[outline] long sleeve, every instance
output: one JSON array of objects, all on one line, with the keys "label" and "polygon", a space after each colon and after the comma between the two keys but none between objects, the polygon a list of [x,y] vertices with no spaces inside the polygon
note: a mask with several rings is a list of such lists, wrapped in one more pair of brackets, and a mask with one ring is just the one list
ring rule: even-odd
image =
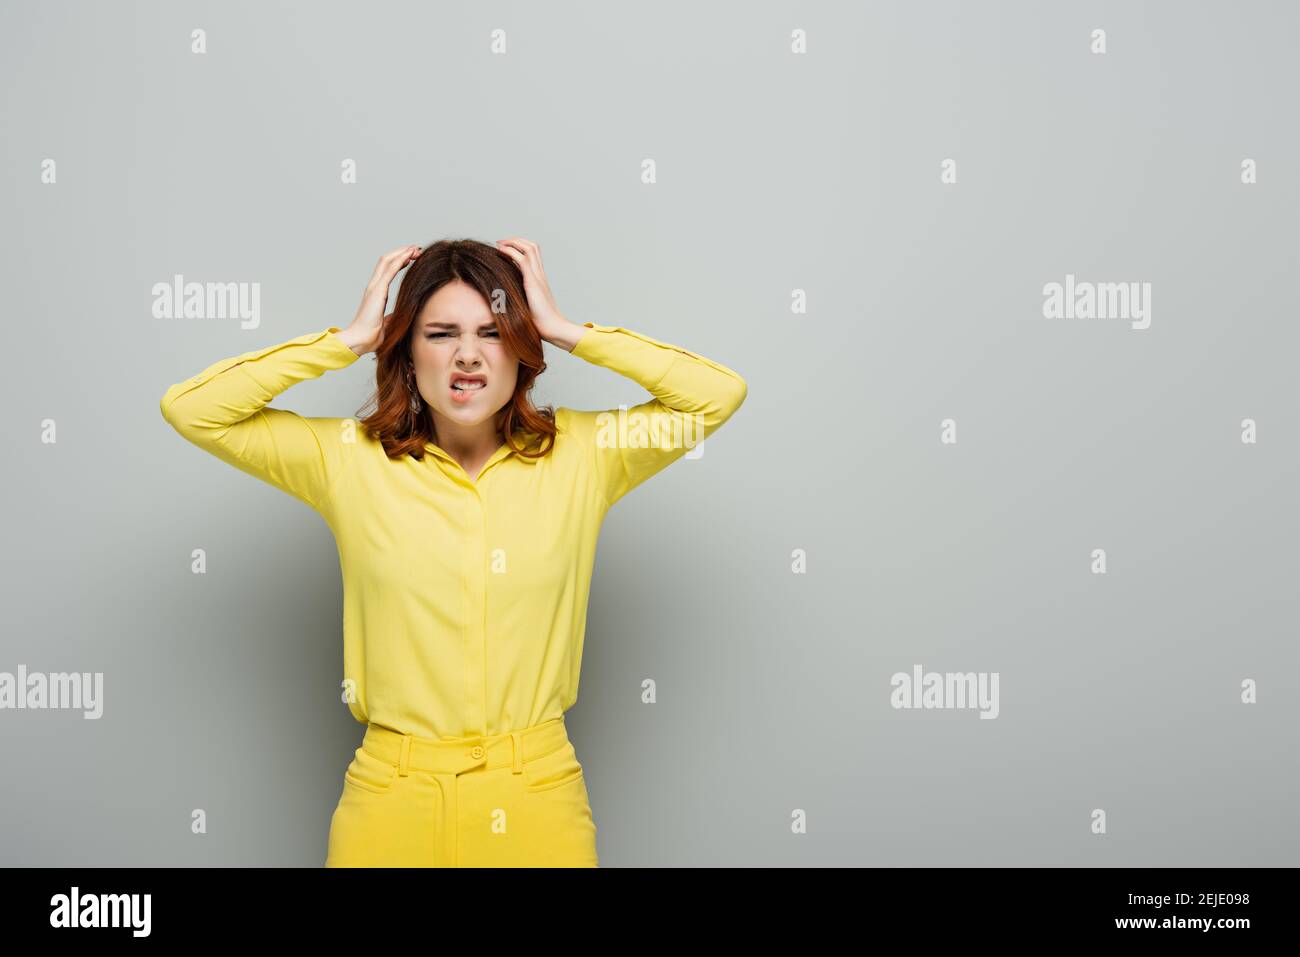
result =
[{"label": "long sleeve", "polygon": [[360,357],[337,336],[338,326],[324,331],[307,334],[280,344],[219,361],[196,376],[168,388],[159,405],[163,416],[183,438],[235,467],[290,494],[320,511],[353,443],[354,433],[344,434],[345,419],[303,417],[291,411],[266,407],[274,397],[298,382],[322,375],[325,371],[344,368]]},{"label": "long sleeve", "polygon": [[571,354],[634,380],[650,392],[653,398],[626,411],[619,409],[598,412],[569,410],[569,418],[576,435],[590,448],[597,479],[608,506],[675,461],[722,426],[741,406],[747,395],[747,383],[738,373],[705,357],[627,329],[586,322],[587,329]]}]

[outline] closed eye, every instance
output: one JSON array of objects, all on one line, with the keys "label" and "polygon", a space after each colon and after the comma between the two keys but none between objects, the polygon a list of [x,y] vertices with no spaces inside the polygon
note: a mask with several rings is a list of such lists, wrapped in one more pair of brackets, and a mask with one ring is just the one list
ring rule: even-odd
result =
[{"label": "closed eye", "polygon": [[[432,333],[426,334],[425,339],[438,339],[447,337],[449,333],[441,332]],[[486,331],[485,335],[499,339],[500,335],[498,331],[493,329]]]}]

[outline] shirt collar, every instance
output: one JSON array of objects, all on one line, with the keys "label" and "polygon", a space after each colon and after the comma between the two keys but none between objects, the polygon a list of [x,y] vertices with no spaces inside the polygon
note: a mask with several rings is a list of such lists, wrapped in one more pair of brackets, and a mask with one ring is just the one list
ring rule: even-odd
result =
[{"label": "shirt collar", "polygon": [[[479,474],[481,475],[491,466],[505,458],[515,454],[516,450],[511,448],[508,444],[502,444],[489,458],[484,464]],[[426,451],[447,462],[459,466],[460,465],[449,453],[433,442],[427,442],[424,447]],[[516,430],[514,434],[515,444],[524,448],[527,434]],[[515,456],[519,461],[531,465],[539,461],[540,457]]]}]

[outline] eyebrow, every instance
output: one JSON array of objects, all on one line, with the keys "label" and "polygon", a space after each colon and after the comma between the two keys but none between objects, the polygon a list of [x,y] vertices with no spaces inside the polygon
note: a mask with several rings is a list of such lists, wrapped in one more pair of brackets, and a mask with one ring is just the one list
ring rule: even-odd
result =
[{"label": "eyebrow", "polygon": [[[424,328],[455,329],[459,328],[458,324],[441,321],[430,321],[425,324]],[[496,322],[491,322],[480,325],[478,329],[497,329]]]}]

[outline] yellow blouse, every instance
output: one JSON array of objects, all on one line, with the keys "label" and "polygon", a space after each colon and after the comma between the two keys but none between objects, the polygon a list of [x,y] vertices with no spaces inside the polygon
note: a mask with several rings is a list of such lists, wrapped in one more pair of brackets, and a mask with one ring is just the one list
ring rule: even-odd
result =
[{"label": "yellow blouse", "polygon": [[429,442],[423,462],[408,455],[394,462],[353,418],[305,417],[267,404],[295,383],[350,365],[359,358],[337,335],[338,326],[217,362],[195,377],[170,386],[160,402],[163,416],[184,438],[226,462],[302,500],[320,513],[334,533],[343,576],[344,696],[355,719],[434,739],[499,734],[532,726],[565,713],[577,700],[589,591],[599,530],[608,507],[723,425],[745,400],[748,385],[735,371],[699,355],[624,328],[589,323],[571,354],[635,380],[654,397],[633,409],[596,412],[557,407],[555,447],[540,461],[521,457],[504,445],[489,458],[475,480],[439,446]]}]

